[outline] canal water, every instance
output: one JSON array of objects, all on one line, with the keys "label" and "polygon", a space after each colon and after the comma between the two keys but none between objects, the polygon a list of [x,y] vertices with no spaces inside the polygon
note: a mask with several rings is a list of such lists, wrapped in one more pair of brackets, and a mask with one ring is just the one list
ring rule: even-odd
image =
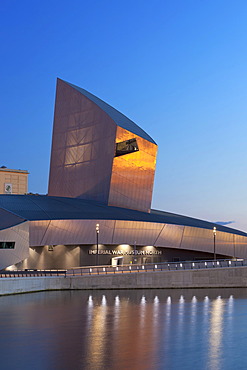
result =
[{"label": "canal water", "polygon": [[127,369],[184,369],[230,369],[247,369],[247,289],[211,289],[189,290],[79,291],[64,291],[46,292],[0,297],[0,369],[19,369],[49,370],[66,369],[70,370],[83,369],[114,369],[118,370]]}]

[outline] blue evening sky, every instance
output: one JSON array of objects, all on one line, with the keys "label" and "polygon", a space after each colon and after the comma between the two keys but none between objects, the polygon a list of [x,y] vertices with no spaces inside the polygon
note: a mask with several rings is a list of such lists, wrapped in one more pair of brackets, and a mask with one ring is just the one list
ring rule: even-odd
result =
[{"label": "blue evening sky", "polygon": [[229,226],[247,231],[247,34],[247,0],[173,0],[154,1],[107,0],[101,1],[65,0],[0,0],[0,35],[1,39],[0,58],[0,80],[1,164],[11,168],[29,169],[29,192],[47,193],[56,78],[61,78],[88,90],[122,112],[148,132],[159,145],[158,159],[152,207],[211,221],[232,222]]}]

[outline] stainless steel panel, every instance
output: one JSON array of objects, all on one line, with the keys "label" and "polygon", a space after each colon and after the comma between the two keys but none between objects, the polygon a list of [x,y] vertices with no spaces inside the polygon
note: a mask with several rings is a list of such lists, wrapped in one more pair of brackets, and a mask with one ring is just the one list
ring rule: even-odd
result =
[{"label": "stainless steel panel", "polygon": [[235,256],[241,258],[247,258],[247,238],[246,238],[243,236],[238,235],[234,235],[234,248]]},{"label": "stainless steel panel", "polygon": [[139,150],[135,152],[114,158],[113,162],[109,200],[109,205],[111,205],[149,212],[151,204],[157,152],[157,145],[154,144],[142,138],[135,135],[131,132],[119,127],[117,127],[116,142],[120,142],[134,138],[136,138]]},{"label": "stainless steel panel", "polygon": [[94,244],[96,241],[96,233],[95,228],[97,223],[100,223],[100,228],[99,243],[112,243],[114,226],[115,222],[110,220],[53,220],[46,224],[42,221],[36,221],[31,223],[30,230],[30,246],[56,245],[59,244],[71,245],[80,244]]},{"label": "stainless steel panel", "polygon": [[170,248],[180,248],[181,244],[182,237],[184,229],[184,226],[176,225],[163,224],[163,227],[160,234],[158,235],[154,245],[156,246]]},{"label": "stainless steel panel", "polygon": [[[181,248],[185,249],[196,250],[212,253],[214,252],[214,241],[213,230],[198,228],[189,227],[185,227],[185,230],[182,241]],[[233,256],[233,234],[227,233],[217,231],[216,238],[216,253],[231,256]]]},{"label": "stainless steel panel", "polygon": [[114,235],[112,242],[112,244],[127,244],[134,245],[135,241],[137,245],[153,245],[156,239],[162,228],[162,224],[142,222],[126,221],[121,221],[117,220],[115,224]]},{"label": "stainless steel panel", "polygon": [[0,269],[2,269],[17,263],[23,260],[29,256],[29,223],[28,221],[21,224],[0,231],[0,241],[15,241],[15,249],[10,249],[0,250]]},{"label": "stainless steel panel", "polygon": [[116,125],[108,115],[95,104],[79,92],[67,84],[58,79],[54,120],[53,134],[48,194],[59,196],[78,197],[96,200],[107,204],[109,191],[112,163],[115,147]]},{"label": "stainless steel panel", "polygon": [[30,221],[30,234],[29,238],[30,246],[33,246],[44,245],[43,240],[47,229],[51,221],[47,220],[48,221]]}]

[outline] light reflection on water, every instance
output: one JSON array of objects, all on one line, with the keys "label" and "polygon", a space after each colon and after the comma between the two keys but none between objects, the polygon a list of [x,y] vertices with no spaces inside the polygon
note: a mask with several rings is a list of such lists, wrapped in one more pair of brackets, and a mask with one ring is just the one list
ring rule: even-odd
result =
[{"label": "light reflection on water", "polygon": [[209,350],[210,368],[215,369],[220,369],[220,365],[222,350],[222,344],[223,326],[222,324],[225,307],[225,303],[219,295],[211,304],[210,322],[209,339]]},{"label": "light reflection on water", "polygon": [[247,369],[247,361],[246,341],[247,335],[247,289],[231,289],[191,290],[104,291],[83,291],[49,292],[1,297],[0,314],[0,346],[1,368],[16,369],[35,369],[40,370],[75,369],[145,369],[206,369],[218,370],[233,369]]}]

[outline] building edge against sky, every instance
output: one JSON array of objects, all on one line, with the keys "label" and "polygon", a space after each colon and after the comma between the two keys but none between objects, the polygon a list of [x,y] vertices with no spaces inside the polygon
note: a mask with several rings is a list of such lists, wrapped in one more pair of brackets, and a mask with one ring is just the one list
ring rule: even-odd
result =
[{"label": "building edge against sky", "polygon": [[[0,195],[0,269],[15,265],[19,268],[67,268],[85,265],[106,264],[128,263],[132,262],[143,263],[178,260],[211,259],[214,253],[213,228],[217,227],[216,253],[219,258],[228,257],[247,258],[247,234],[243,232],[208,222],[165,212],[152,210],[151,205],[157,153],[157,145],[151,137],[132,121],[109,105],[88,92],[74,85],[58,79],[57,85],[50,168],[48,196],[30,195]],[[97,257],[95,224],[99,224],[99,249]]]},{"label": "building edge against sky", "polygon": [[65,196],[98,201],[104,204],[150,212],[156,162],[157,146],[153,140],[140,128],[133,122],[116,110],[93,95],[82,89],[58,79],[57,84],[50,169],[48,196]]}]

